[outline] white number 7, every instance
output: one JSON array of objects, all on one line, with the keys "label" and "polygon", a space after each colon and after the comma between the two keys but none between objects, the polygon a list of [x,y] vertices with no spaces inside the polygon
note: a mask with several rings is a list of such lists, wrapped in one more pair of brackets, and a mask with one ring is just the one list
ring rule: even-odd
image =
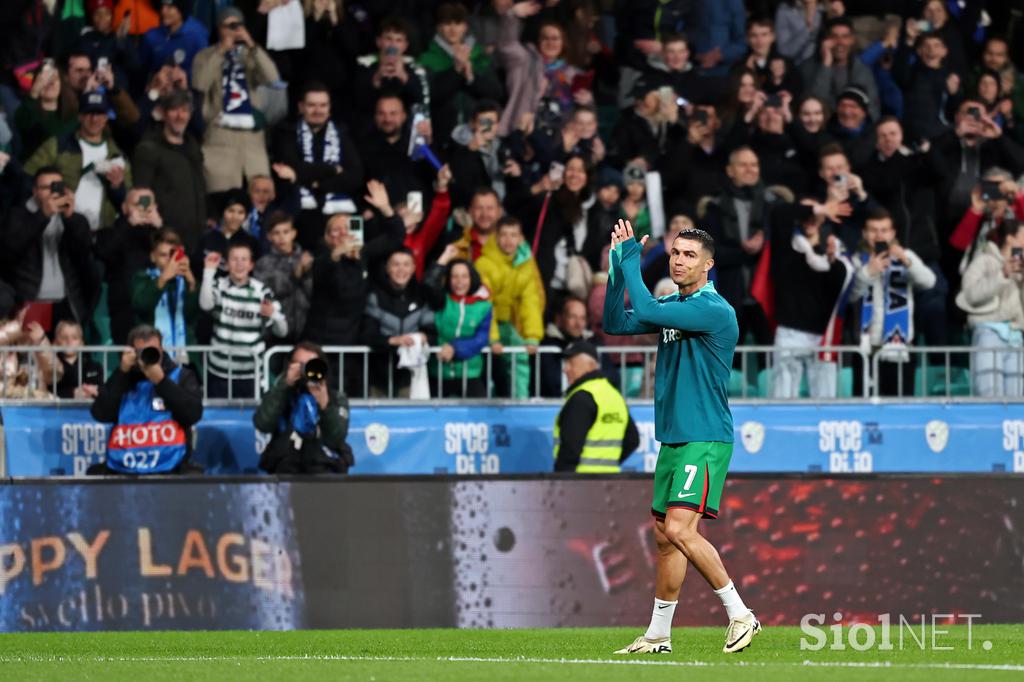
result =
[{"label": "white number 7", "polygon": [[688,475],[684,488],[685,490],[689,490],[691,486],[698,469],[696,465],[689,464],[684,466],[684,470]]}]

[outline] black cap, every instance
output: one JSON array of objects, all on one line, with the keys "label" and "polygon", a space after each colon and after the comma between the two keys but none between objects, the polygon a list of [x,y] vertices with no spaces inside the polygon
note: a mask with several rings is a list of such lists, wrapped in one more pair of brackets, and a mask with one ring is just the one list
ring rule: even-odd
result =
[{"label": "black cap", "polygon": [[593,344],[586,341],[574,341],[567,346],[563,351],[562,355],[563,359],[567,360],[578,355],[583,354],[590,355],[595,361],[599,361],[598,348]]},{"label": "black cap", "polygon": [[88,91],[81,94],[79,98],[79,113],[85,114],[90,113],[108,113],[110,109],[110,103],[108,98],[104,92],[96,91]]},{"label": "black cap", "polygon": [[191,3],[186,0],[161,0],[160,4],[161,6],[168,5],[177,7],[183,17],[188,17],[190,13],[189,11]]},{"label": "black cap", "polygon": [[634,83],[631,89],[631,96],[635,99],[642,99],[650,92],[657,90],[661,84],[652,75],[642,74]]}]

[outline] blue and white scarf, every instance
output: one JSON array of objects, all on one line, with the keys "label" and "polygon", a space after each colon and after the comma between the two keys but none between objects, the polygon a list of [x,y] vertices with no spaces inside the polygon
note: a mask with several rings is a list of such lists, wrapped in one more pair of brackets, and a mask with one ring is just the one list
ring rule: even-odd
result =
[{"label": "blue and white scarf", "polygon": [[254,207],[243,224],[243,228],[251,235],[263,244],[266,240],[263,234],[262,223],[262,217],[258,209]]},{"label": "blue and white scarf", "polygon": [[[328,121],[324,130],[324,138],[321,159],[317,160],[314,148],[315,135],[313,131],[305,120],[300,120],[297,125],[297,136],[304,163],[322,163],[334,166],[343,166],[344,159],[340,133],[333,121]],[[348,195],[337,193],[326,193],[323,202],[323,214],[344,213],[353,213],[356,209],[355,204]],[[306,210],[316,210],[319,205],[315,196],[307,187],[301,187],[301,209]]]},{"label": "blue and white scarf", "polygon": [[[897,345],[904,346],[909,342],[911,335],[910,283],[909,272],[902,262],[894,261],[882,274],[884,315],[881,342],[881,346]],[[862,338],[869,337],[872,318],[874,314],[873,305],[873,285],[864,295],[862,300],[861,323]],[[860,256],[862,264],[866,264],[870,257],[867,253],[862,252]]]},{"label": "blue and white scarf", "polygon": [[319,421],[319,406],[314,396],[304,391],[293,399],[289,422],[282,430],[287,430],[287,426],[291,427],[294,432],[305,438],[316,437]]},{"label": "blue and white scarf", "polygon": [[[161,333],[164,347],[175,349],[183,348],[187,345],[186,330],[184,314],[186,285],[184,276],[175,276],[173,288],[166,287],[161,295],[154,312],[154,327]],[[147,270],[147,274],[156,281],[161,273],[160,269],[154,267]]]},{"label": "blue and white scarf", "polygon": [[242,130],[253,130],[256,126],[252,101],[245,73],[245,69],[239,47],[235,47],[225,54],[222,70],[223,104],[223,111],[218,120],[219,125],[226,128]]}]

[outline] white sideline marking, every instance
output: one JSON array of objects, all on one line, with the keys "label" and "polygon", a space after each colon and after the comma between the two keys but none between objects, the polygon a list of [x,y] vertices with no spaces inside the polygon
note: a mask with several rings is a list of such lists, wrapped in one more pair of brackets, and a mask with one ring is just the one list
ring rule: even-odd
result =
[{"label": "white sideline marking", "polygon": [[508,657],[414,657],[392,656],[360,656],[316,654],[310,655],[260,656],[4,656],[0,656],[0,663],[50,662],[54,663],[107,662],[150,663],[234,662],[255,661],[260,662],[293,661],[394,662],[507,663],[574,665],[611,665],[689,667],[792,667],[915,669],[1001,671],[1024,672],[1024,665],[1010,664],[922,663],[861,662],[851,661],[818,662],[807,660],[800,662],[776,662],[651,660],[630,658],[620,659],[575,659]]}]

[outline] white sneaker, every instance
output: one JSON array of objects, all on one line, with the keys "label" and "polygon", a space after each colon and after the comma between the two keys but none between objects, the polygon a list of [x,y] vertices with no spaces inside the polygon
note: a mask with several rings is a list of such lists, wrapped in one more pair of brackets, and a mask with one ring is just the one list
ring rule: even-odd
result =
[{"label": "white sneaker", "polygon": [[648,653],[653,654],[668,653],[672,653],[671,641],[670,637],[663,638],[655,640],[648,640],[643,634],[634,640],[632,644],[622,649],[615,651],[614,654],[624,655],[627,654]]},{"label": "white sneaker", "polygon": [[733,653],[741,651],[750,645],[754,636],[760,633],[762,628],[752,611],[742,619],[732,619],[729,624],[727,631],[726,642],[723,648],[723,653]]}]

